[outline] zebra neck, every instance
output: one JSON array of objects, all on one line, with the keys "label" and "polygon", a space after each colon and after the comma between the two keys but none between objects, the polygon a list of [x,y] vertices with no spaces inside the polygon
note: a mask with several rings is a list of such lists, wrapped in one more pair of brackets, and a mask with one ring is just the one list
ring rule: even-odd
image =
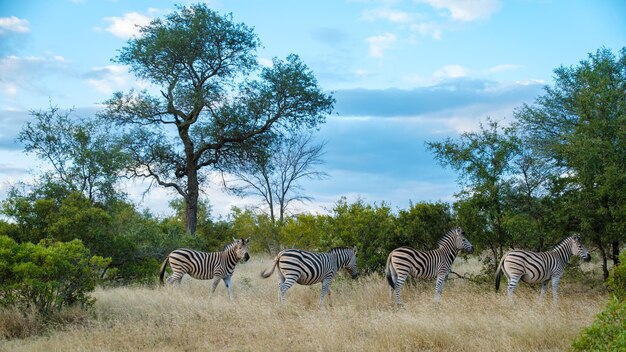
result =
[{"label": "zebra neck", "polygon": [[336,267],[336,272],[344,266],[345,258],[338,253],[331,253],[331,258],[335,258],[334,259],[333,261]]},{"label": "zebra neck", "polygon": [[561,247],[557,247],[550,251],[551,252],[557,257],[561,259],[563,263],[567,264],[569,262],[572,252],[566,248]]},{"label": "zebra neck", "polygon": [[225,264],[226,267],[229,272],[234,269],[239,259],[237,256],[236,251],[232,250],[230,250],[222,253],[226,254],[223,256]]}]

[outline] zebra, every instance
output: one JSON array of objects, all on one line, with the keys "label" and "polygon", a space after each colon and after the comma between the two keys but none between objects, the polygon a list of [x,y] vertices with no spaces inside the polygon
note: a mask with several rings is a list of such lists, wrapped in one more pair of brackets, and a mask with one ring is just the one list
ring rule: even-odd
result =
[{"label": "zebra", "polygon": [[397,305],[402,306],[400,295],[401,289],[409,275],[421,279],[428,279],[437,278],[435,289],[435,302],[439,303],[441,299],[441,295],[445,281],[451,270],[452,263],[456,257],[459,250],[463,250],[469,253],[473,253],[473,245],[465,238],[465,232],[459,227],[455,227],[445,234],[438,242],[438,248],[433,250],[425,251],[419,251],[410,247],[401,247],[393,250],[388,256],[385,272],[386,278],[390,288],[390,298],[393,304],[393,296],[394,290],[397,300]]},{"label": "zebra", "polygon": [[232,291],[231,278],[236,264],[240,261],[248,261],[250,257],[248,253],[248,249],[247,245],[251,239],[236,239],[231,243],[225,246],[226,250],[219,252],[212,252],[208,253],[184,248],[177,249],[169,253],[161,265],[160,274],[160,282],[164,285],[164,277],[166,266],[168,261],[173,273],[167,279],[167,284],[179,284],[183,276],[187,274],[196,279],[204,280],[213,279],[212,288],[212,294],[221,280],[223,280],[227,288],[228,296],[232,301]]},{"label": "zebra", "polygon": [[338,271],[344,268],[350,273],[354,280],[357,276],[356,260],[357,250],[356,246],[352,248],[346,247],[336,247],[325,253],[312,252],[296,249],[287,249],[278,253],[274,259],[274,263],[271,269],[267,269],[261,273],[261,278],[269,278],[278,266],[279,284],[279,302],[283,304],[286,291],[296,283],[303,285],[310,285],[322,282],[322,290],[320,298],[320,307],[323,306],[325,295],[328,294],[328,300],[329,306],[332,306],[330,284]]},{"label": "zebra", "polygon": [[515,250],[507,252],[501,259],[496,271],[496,275],[495,288],[497,293],[499,289],[501,274],[503,271],[508,280],[508,296],[510,301],[513,302],[513,293],[520,280],[530,284],[542,283],[540,297],[542,299],[547,288],[547,284],[550,278],[552,282],[553,300],[554,304],[558,301],[557,292],[559,282],[565,267],[569,260],[571,255],[577,255],[586,262],[590,261],[591,257],[587,250],[582,244],[579,236],[575,235],[566,238],[559,242],[552,250],[544,252],[536,252],[521,250]]}]

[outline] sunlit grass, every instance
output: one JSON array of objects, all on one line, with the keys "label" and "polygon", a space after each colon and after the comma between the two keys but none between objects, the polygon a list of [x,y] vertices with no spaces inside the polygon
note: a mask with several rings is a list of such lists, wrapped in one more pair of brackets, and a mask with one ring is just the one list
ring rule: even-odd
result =
[{"label": "sunlit grass", "polygon": [[[270,259],[257,257],[236,268],[234,279],[234,300],[230,303],[222,282],[214,295],[210,294],[210,282],[184,279],[180,287],[98,289],[96,293],[95,317],[88,322],[72,328],[22,340],[0,341],[0,351],[179,351],[219,350],[232,351],[414,351],[418,350],[443,351],[498,351],[565,350],[583,327],[589,325],[606,300],[604,295],[579,289],[572,293],[565,288],[560,291],[560,303],[554,306],[549,295],[541,303],[536,289],[522,285],[517,292],[515,307],[510,305],[504,292],[496,294],[491,287],[479,287],[461,279],[449,280],[444,288],[441,305],[433,304],[434,282],[419,282],[415,285],[408,285],[401,291],[405,307],[400,309],[390,303],[388,286],[381,276],[369,276],[353,281],[342,275],[332,285],[333,307],[318,308],[321,286],[295,286],[287,292],[285,305],[279,305],[276,273],[269,279],[261,279],[258,274],[272,263]],[[479,266],[472,261],[459,260],[454,269],[461,274],[478,270]]]}]

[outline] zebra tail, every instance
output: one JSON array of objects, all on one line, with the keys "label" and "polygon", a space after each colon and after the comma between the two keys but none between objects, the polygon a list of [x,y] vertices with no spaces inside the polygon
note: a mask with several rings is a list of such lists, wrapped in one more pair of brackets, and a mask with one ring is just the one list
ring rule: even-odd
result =
[{"label": "zebra tail", "polygon": [[[264,270],[261,274],[261,276],[262,278],[266,278],[270,277],[273,273],[277,265],[279,257],[279,255],[277,255],[274,260],[274,262],[271,268],[271,270],[269,269]],[[267,271],[270,270],[269,272]]]},{"label": "zebra tail", "polygon": [[160,281],[161,285],[164,285],[164,278],[166,266],[169,261],[169,255],[168,255],[163,262],[160,269]]},{"label": "zebra tail", "polygon": [[500,261],[496,271],[495,282],[495,291],[498,292],[500,285],[502,270],[503,263],[505,258],[505,256],[503,256]]},{"label": "zebra tail", "polygon": [[392,271],[394,270],[391,264],[391,253],[388,257],[387,263],[386,265],[385,272],[386,278],[388,283],[392,289],[395,288],[395,283],[393,278]]}]

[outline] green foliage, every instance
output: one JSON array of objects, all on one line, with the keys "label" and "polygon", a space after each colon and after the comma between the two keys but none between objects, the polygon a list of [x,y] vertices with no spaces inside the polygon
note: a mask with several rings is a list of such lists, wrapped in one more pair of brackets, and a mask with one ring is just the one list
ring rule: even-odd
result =
[{"label": "green foliage", "polygon": [[[544,172],[549,175],[549,182],[556,186],[551,191],[551,195],[557,204],[553,212],[584,237],[602,249],[604,277],[608,276],[606,261],[609,253],[617,253],[626,227],[626,133],[626,100],[623,93],[626,89],[626,48],[622,48],[617,58],[609,49],[601,48],[577,65],[570,67],[560,67],[555,70],[555,85],[545,88],[545,94],[539,97],[533,105],[525,105],[516,112],[525,143],[532,148],[532,152],[548,161]],[[612,251],[604,250],[611,247]]]},{"label": "green foliage", "polygon": [[357,259],[357,264],[360,270],[367,272],[383,271],[390,248],[394,246],[391,241],[395,236],[395,218],[387,205],[376,206],[368,205],[359,200],[349,205],[344,198],[338,202],[333,210],[332,226],[329,232],[323,234],[320,243],[327,249],[337,246],[357,246],[358,250]]},{"label": "green foliage", "polygon": [[228,171],[229,165],[242,165],[241,160],[266,147],[268,138],[281,136],[280,132],[314,128],[325,121],[325,116],[332,111],[334,99],[321,90],[311,70],[295,55],[288,55],[285,60],[274,59],[271,67],[258,67],[256,56],[259,40],[251,28],[242,23],[235,23],[230,15],[222,16],[204,4],[196,4],[186,7],[178,7],[176,11],[141,28],[139,36],[130,40],[114,61],[129,66],[135,75],[161,87],[160,94],[152,95],[147,91],[123,93],[119,92],[106,102],[106,110],[100,115],[104,120],[123,126],[120,139],[131,159],[126,168],[132,176],[152,179],[159,186],[173,188],[185,201],[185,230],[195,234],[200,184],[206,180],[206,173],[199,172],[203,167]]},{"label": "green foliage", "polygon": [[626,302],[626,252],[622,252],[622,253],[619,257],[620,264],[613,267],[607,281],[607,286],[612,295],[616,298],[621,302]]},{"label": "green foliage", "polygon": [[613,267],[610,274],[607,284],[609,290],[611,294],[609,301],[603,311],[597,315],[593,324],[581,332],[580,336],[572,343],[572,350],[577,351],[622,351],[626,350],[626,251],[620,255],[620,264]]},{"label": "green foliage", "polygon": [[299,214],[289,218],[279,227],[273,226],[267,215],[260,215],[248,210],[233,209],[233,231],[239,236],[252,235],[255,250],[262,249],[274,255],[281,248],[297,248],[316,251],[326,251],[334,247],[345,246],[358,246],[357,265],[362,272],[383,271],[388,253],[399,246],[406,245],[422,249],[432,249],[436,247],[436,241],[454,226],[449,206],[443,203],[420,203],[412,205],[409,210],[401,210],[398,215],[393,214],[389,206],[384,204],[380,206],[366,204],[360,200],[350,204],[343,198],[337,202],[330,215]]},{"label": "green foliage", "polygon": [[53,167],[53,171],[41,175],[42,182],[49,185],[50,191],[54,188],[83,193],[90,201],[100,201],[106,203],[117,198],[121,195],[116,191],[115,186],[119,179],[126,156],[122,154],[120,148],[109,135],[109,131],[95,121],[72,116],[73,110],[62,112],[58,107],[51,107],[47,110],[31,111],[34,121],[26,123],[19,134],[18,140],[23,143],[26,152],[35,154],[38,158],[48,162]]},{"label": "green foliage", "polygon": [[43,241],[37,245],[27,242],[19,244],[6,236],[0,236],[0,273],[2,274],[0,284],[0,306],[14,306],[26,309],[32,307],[42,314],[49,314],[64,307],[78,304],[84,307],[92,304],[94,300],[87,295],[95,289],[100,273],[109,263],[111,259],[105,259],[99,256],[91,256],[88,249],[78,240],[73,240],[65,243],[61,242]]},{"label": "green foliage", "polygon": [[626,350],[626,301],[619,301],[616,297],[612,297],[603,311],[596,316],[594,323],[583,331],[577,339],[572,342],[572,351],[622,351]]},{"label": "green foliage", "polygon": [[457,140],[449,139],[443,142],[432,142],[427,144],[442,165],[451,167],[459,173],[459,180],[465,189],[458,195],[460,199],[456,207],[460,214],[460,222],[471,235],[473,241],[479,250],[482,248],[490,250],[493,262],[497,262],[503,251],[503,247],[510,245],[510,235],[505,227],[506,209],[507,199],[511,189],[511,176],[514,170],[513,163],[519,152],[519,141],[516,136],[514,129],[501,127],[496,121],[488,120],[487,127],[481,124],[480,131],[463,133]]}]

